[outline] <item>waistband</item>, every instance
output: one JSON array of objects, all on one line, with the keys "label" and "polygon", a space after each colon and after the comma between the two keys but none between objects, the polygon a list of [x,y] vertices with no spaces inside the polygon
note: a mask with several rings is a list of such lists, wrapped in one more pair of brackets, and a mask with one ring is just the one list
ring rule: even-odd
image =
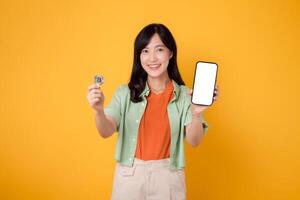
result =
[{"label": "waistband", "polygon": [[134,160],[134,165],[144,165],[149,166],[164,167],[168,167],[170,164],[170,158],[155,160],[147,160],[147,161],[136,158]]}]

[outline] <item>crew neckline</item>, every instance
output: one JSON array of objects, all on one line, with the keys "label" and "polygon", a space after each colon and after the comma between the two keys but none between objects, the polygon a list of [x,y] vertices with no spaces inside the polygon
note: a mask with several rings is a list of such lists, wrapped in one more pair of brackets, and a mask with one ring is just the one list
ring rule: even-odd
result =
[{"label": "crew neckline", "polygon": [[172,80],[170,79],[167,84],[164,90],[158,93],[156,93],[150,89],[150,93],[156,96],[159,96],[165,93],[172,84]]}]

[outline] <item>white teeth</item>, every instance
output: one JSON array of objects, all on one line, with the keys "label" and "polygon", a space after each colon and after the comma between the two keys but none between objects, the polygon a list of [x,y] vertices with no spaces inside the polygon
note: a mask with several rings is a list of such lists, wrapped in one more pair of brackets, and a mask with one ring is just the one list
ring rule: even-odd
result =
[{"label": "white teeth", "polygon": [[160,66],[161,65],[147,65],[151,68],[156,68]]}]

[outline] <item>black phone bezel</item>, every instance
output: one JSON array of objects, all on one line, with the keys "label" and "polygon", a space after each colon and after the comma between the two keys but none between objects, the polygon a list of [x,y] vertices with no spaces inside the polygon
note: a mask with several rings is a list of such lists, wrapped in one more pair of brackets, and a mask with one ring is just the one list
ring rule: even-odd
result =
[{"label": "black phone bezel", "polygon": [[[193,84],[193,91],[191,97],[191,102],[195,105],[207,106],[211,106],[213,104],[214,100],[212,98],[211,104],[198,104],[193,102],[192,99],[193,101],[194,88],[196,73],[198,63],[206,63],[215,64],[217,66],[215,79],[214,88],[216,87],[217,78],[218,74],[218,68],[219,68],[218,64],[214,62],[202,61],[197,61],[195,65],[194,75]],[[214,98],[214,95],[213,96]]]}]

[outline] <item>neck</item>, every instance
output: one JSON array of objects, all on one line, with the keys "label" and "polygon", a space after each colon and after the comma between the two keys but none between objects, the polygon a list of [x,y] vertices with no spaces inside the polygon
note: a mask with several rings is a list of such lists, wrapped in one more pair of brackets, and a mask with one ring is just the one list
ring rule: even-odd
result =
[{"label": "neck", "polygon": [[156,92],[158,92],[163,91],[166,87],[167,85],[170,80],[171,79],[167,76],[166,76],[162,78],[152,78],[148,76],[147,80],[148,86],[149,84],[150,89]]}]

